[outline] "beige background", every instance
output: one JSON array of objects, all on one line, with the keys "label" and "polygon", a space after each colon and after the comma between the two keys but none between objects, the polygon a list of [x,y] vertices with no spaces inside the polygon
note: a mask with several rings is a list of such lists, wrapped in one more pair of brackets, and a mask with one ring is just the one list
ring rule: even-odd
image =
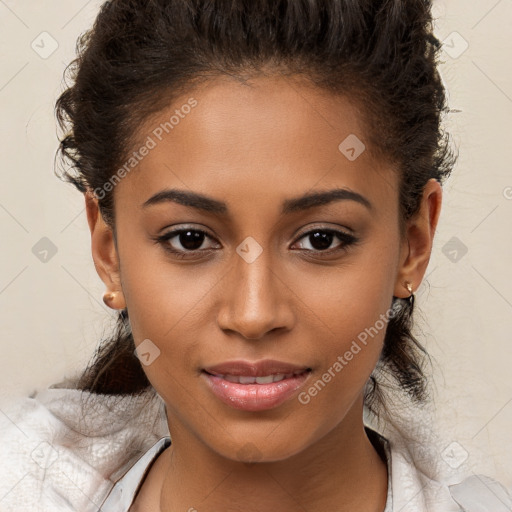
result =
[{"label": "beige background", "polygon": [[[511,136],[512,100],[511,42],[512,0],[452,0],[436,3],[437,35],[446,42],[442,74],[449,91],[451,109],[459,110],[446,121],[460,150],[460,161],[445,188],[442,215],[427,276],[417,294],[420,337],[442,370],[437,376],[437,420],[447,438],[460,444],[481,470],[512,488],[512,465],[510,431],[512,424],[512,387],[510,377],[512,357],[512,169],[512,140]],[[24,395],[58,381],[85,365],[102,333],[110,331],[113,315],[102,303],[103,286],[93,267],[82,195],[53,176],[54,156],[57,145],[53,106],[62,86],[62,71],[73,57],[76,37],[90,26],[101,2],[78,0],[56,1],[0,0],[0,143],[2,163],[0,178],[0,318],[1,332],[0,387],[2,395]],[[57,253],[43,264],[31,250],[45,236],[56,246]],[[50,56],[40,54],[52,50],[52,44],[59,46]]]}]

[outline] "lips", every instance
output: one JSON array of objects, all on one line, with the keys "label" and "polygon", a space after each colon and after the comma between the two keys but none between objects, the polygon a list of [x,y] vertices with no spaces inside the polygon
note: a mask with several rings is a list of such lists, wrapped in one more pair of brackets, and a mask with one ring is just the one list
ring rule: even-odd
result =
[{"label": "lips", "polygon": [[202,372],[202,377],[213,394],[225,404],[237,409],[253,412],[261,411],[275,408],[287,401],[292,399],[309,378],[312,370],[308,367],[274,360],[263,360],[258,362],[236,361],[227,362],[205,368]]},{"label": "lips", "polygon": [[306,372],[307,370],[302,371],[298,371],[293,373],[286,374],[280,373],[263,376],[253,377],[255,376],[246,376],[240,375],[240,376],[229,374],[209,374],[222,378],[227,381],[230,382],[242,384],[268,384],[280,381],[284,379],[288,379]]},{"label": "lips", "polygon": [[[254,383],[258,380],[246,380],[250,377],[254,378],[269,377],[278,378],[275,382],[304,372],[310,370],[309,366],[302,365],[298,365],[270,359],[253,362],[239,360],[226,362],[204,368],[205,372],[211,375],[215,375],[225,377],[227,381],[230,378],[237,377],[241,380],[232,380],[232,382],[249,383]],[[260,383],[270,383],[264,381]]]}]

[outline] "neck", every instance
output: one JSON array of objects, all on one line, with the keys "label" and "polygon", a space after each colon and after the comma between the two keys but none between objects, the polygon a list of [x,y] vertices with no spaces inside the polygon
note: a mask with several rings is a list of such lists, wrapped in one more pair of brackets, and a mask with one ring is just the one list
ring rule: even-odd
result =
[{"label": "neck", "polygon": [[[213,451],[188,432],[180,429],[172,431],[173,444],[159,457],[154,489],[158,489],[160,512],[191,511],[244,510],[244,512],[266,512],[273,509],[278,509],[283,512],[334,510],[338,512],[382,512],[385,508],[387,492],[387,467],[367,437],[362,419],[362,399],[357,401],[342,421],[319,441],[312,444],[306,449],[284,460],[269,462],[245,463],[226,458]],[[169,424],[176,426],[170,417]]]}]

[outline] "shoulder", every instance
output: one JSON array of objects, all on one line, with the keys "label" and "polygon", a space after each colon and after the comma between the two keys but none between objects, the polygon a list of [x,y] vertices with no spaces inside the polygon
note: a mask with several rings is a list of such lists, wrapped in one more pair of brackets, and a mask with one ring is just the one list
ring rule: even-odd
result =
[{"label": "shoulder", "polygon": [[512,509],[512,494],[500,483],[488,476],[479,474],[474,474],[455,484],[448,485],[449,490],[452,497],[461,507],[461,510],[469,512],[488,512],[510,512]]},{"label": "shoulder", "polygon": [[[0,468],[0,510],[9,511],[36,510],[54,510],[58,512],[70,512],[75,504],[82,503],[76,491],[81,488],[94,500],[94,489],[100,489],[107,481],[90,465],[83,460],[79,448],[75,449],[70,433],[61,419],[52,413],[52,407],[55,403],[57,393],[50,393],[50,403],[41,402],[36,396],[21,398],[2,405],[0,444],[0,457],[3,462]],[[58,392],[63,407],[69,406],[64,396]]]},{"label": "shoulder", "polygon": [[412,512],[512,512],[512,491],[506,489],[504,485],[486,475],[479,473],[476,466],[464,463],[464,458],[450,449],[454,441],[439,431],[434,421],[435,409],[433,404],[425,404],[420,407],[413,404],[400,393],[393,393],[393,399],[386,408],[380,408],[377,415],[368,408],[364,409],[365,423],[383,438],[388,458],[388,470],[390,474],[390,505],[385,512],[402,510]]},{"label": "shoulder", "polygon": [[0,405],[0,511],[17,511],[36,510],[62,512],[96,510],[118,475],[123,473],[142,453],[165,433],[161,404],[153,395],[129,397],[93,395],[74,389],[50,389]]},{"label": "shoulder", "polygon": [[436,473],[433,469],[435,465],[434,460],[430,464],[425,460],[418,461],[418,454],[412,452],[399,442],[388,441],[388,452],[391,456],[392,502],[393,506],[392,510],[407,510],[413,512],[434,511],[439,512],[510,512],[512,508],[512,494],[500,483],[488,476],[480,474],[474,474],[449,478]]}]

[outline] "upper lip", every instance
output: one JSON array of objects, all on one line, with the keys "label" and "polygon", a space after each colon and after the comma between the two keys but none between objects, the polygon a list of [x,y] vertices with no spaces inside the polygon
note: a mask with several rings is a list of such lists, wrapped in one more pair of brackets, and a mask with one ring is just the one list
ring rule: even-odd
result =
[{"label": "upper lip", "polygon": [[310,370],[309,366],[300,365],[269,359],[251,362],[242,360],[229,361],[204,368],[205,371],[211,374],[241,376],[251,376],[256,377],[274,374],[288,374],[300,371]]}]

